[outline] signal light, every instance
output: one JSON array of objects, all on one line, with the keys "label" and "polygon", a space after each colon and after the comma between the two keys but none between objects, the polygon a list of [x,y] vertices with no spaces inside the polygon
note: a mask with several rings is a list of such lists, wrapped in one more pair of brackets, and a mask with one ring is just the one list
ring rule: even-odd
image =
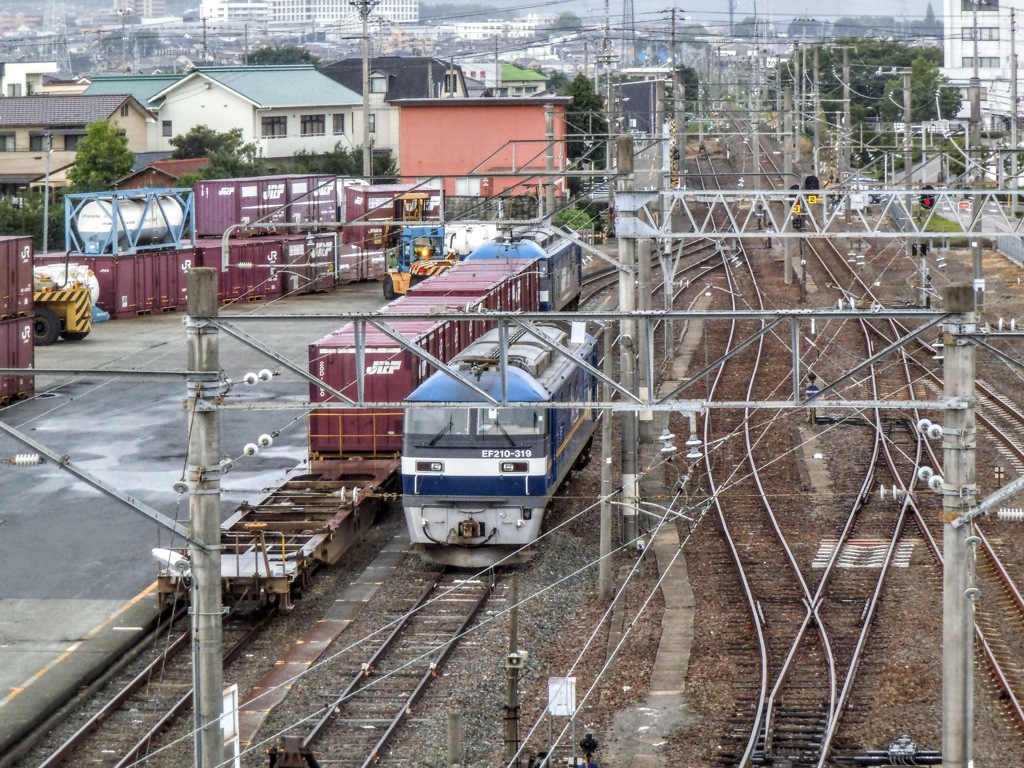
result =
[{"label": "signal light", "polygon": [[920,197],[919,201],[922,208],[926,210],[932,210],[935,201],[933,191],[934,188],[930,186],[926,186],[921,189],[926,191]]}]

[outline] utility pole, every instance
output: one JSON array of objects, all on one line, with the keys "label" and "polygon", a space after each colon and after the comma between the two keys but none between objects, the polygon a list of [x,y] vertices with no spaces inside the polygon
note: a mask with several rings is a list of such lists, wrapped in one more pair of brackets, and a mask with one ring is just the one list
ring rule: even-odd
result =
[{"label": "utility pole", "polygon": [[804,51],[799,45],[799,41],[794,41],[795,82],[792,97],[795,101],[796,123],[792,132],[793,148],[793,162],[799,167],[801,150],[801,138],[803,130],[803,75],[802,58]]},{"label": "utility pole", "polygon": [[[610,601],[612,596],[611,573],[612,529],[612,509],[611,505],[612,485],[612,426],[613,412],[607,408],[602,415],[602,445],[600,535],[599,590],[599,597],[604,602]],[[612,395],[610,383],[614,374],[612,365],[613,327],[611,323],[605,323],[603,331],[603,372],[606,380],[602,383],[602,398],[609,403]]]},{"label": "utility pole", "polygon": [[191,372],[187,381],[189,424],[187,477],[190,490],[190,535],[195,543],[190,550],[192,581],[193,702],[195,739],[194,759],[197,768],[213,768],[223,763],[224,741],[221,723],[223,706],[222,629],[220,526],[220,416],[210,402],[224,394],[220,373],[218,329],[200,318],[214,318],[218,315],[217,272],[214,268],[194,268],[188,272],[187,337],[187,370]]},{"label": "utility pole", "polygon": [[370,14],[378,4],[378,0],[350,0],[350,4],[357,9],[362,23],[362,106],[363,114],[362,118],[363,136],[363,175],[367,181],[372,182],[372,146],[370,134],[370,107],[369,42],[368,19]]},{"label": "utility pole", "polygon": [[[1012,152],[1011,157],[1011,176],[1012,182],[1010,186],[1015,190],[1019,188],[1018,177],[1018,133],[1017,129],[1018,107],[1017,58],[1015,36],[1015,9],[1010,9],[1010,29],[1011,51],[1010,61],[1011,67],[1011,112],[1010,131]],[[1011,214],[1016,214],[1016,196],[1011,196]]]},{"label": "utility pole", "polygon": [[506,668],[505,743],[505,764],[518,768],[519,764],[517,756],[519,749],[519,713],[518,682],[521,658],[518,648],[518,574],[512,572],[510,585],[509,640]]},{"label": "utility pole", "polygon": [[819,46],[815,45],[812,52],[813,69],[812,73],[813,103],[812,133],[813,139],[813,150],[812,157],[813,167],[811,173],[816,176],[819,174],[819,155],[821,140],[820,100],[819,81]]},{"label": "utility pole", "polygon": [[[903,81],[903,111],[904,133],[904,187],[909,190],[913,182],[912,135],[911,69],[902,69]],[[918,258],[922,284],[921,295],[925,295],[923,286],[924,280],[923,274],[925,267],[924,258],[920,251],[918,241],[914,238],[909,238],[906,245],[908,256]],[[906,203],[908,214],[912,211],[913,201],[913,196],[908,193]]]},{"label": "utility pole", "polygon": [[[620,323],[620,378],[622,385],[628,392],[636,393],[635,369],[636,365],[635,355],[637,342],[636,321],[632,316],[636,307],[636,238],[631,235],[625,237],[619,235],[619,252],[621,268],[619,275],[619,311],[623,314]],[[637,515],[639,494],[637,468],[637,413],[624,411],[621,416],[621,439],[623,506],[623,541],[628,545],[635,541],[637,534]],[[634,173],[633,139],[628,135],[617,137],[617,165],[620,189],[624,192],[632,192],[635,184]],[[635,210],[624,210],[616,204],[620,216],[635,216]]]},{"label": "utility pole", "polygon": [[973,764],[973,735],[974,600],[978,593],[972,583],[975,538],[972,523],[960,517],[978,505],[975,470],[976,450],[976,430],[974,405],[975,348],[962,337],[974,332],[977,317],[973,311],[975,299],[973,286],[958,285],[944,290],[944,310],[950,314],[943,327],[943,363],[944,397],[951,405],[943,412],[943,511],[943,590],[942,699],[943,705],[942,752],[944,768],[967,768]]},{"label": "utility pole", "polygon": [[[784,184],[788,184],[793,172],[792,131],[792,89],[787,87],[784,92],[784,100],[783,113],[785,125],[784,132],[784,139],[782,146],[784,161]],[[785,285],[791,285],[793,281],[792,247],[791,238],[781,238],[784,252],[784,281]],[[783,211],[783,221],[789,216],[790,211]],[[783,223],[783,231],[787,230],[787,225]],[[792,202],[787,200],[786,205],[792,206]]]},{"label": "utility pole", "polygon": [[546,148],[545,164],[546,168],[545,193],[545,209],[544,214],[549,217],[554,215],[555,211],[555,145],[554,122],[554,106],[550,104],[545,104],[545,118],[546,130],[545,134]]},{"label": "utility pole", "polygon": [[[843,46],[843,119],[840,168],[838,170],[838,180],[841,184],[846,182],[849,178],[849,173],[851,166],[852,124],[851,109],[850,76],[849,46]],[[851,203],[851,197],[849,191],[845,196],[844,216],[846,224],[850,222],[852,210]]]},{"label": "utility pole", "polygon": [[[972,0],[973,14],[972,36],[973,42],[973,69],[968,89],[970,105],[969,134],[971,153],[974,161],[972,171],[972,187],[976,190],[982,187],[981,138],[981,122],[978,29],[978,4],[982,0]],[[975,294],[975,309],[979,312],[983,311],[985,283],[983,274],[982,255],[980,238],[976,234],[972,239],[972,258],[973,286]],[[981,195],[974,195],[971,214],[972,222],[977,222],[981,214]]]},{"label": "utility pole", "polygon": [[45,164],[44,187],[43,216],[42,245],[42,253],[48,253],[49,208],[50,206],[50,182],[52,147],[52,134],[48,132],[43,136],[46,143],[45,148]]}]

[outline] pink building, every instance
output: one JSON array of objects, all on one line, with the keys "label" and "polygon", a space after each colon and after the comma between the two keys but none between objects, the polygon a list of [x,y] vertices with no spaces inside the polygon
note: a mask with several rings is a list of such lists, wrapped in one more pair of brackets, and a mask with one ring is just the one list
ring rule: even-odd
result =
[{"label": "pink building", "polygon": [[435,178],[442,179],[445,194],[491,196],[504,193],[523,194],[535,193],[545,184],[549,151],[548,133],[554,136],[553,150],[556,197],[566,195],[564,173],[566,166],[566,111],[571,101],[569,97],[544,96],[527,98],[414,99],[398,101],[401,168],[403,181],[414,182]]}]

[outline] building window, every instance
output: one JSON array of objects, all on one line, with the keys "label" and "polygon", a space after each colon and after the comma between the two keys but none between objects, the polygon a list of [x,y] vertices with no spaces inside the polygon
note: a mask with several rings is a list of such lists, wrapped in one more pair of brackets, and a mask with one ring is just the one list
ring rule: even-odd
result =
[{"label": "building window", "polygon": [[[978,67],[983,69],[988,68],[996,69],[1000,67],[999,57],[978,57]],[[964,57],[962,66],[965,68],[969,68],[973,69],[974,65],[974,57]]]},{"label": "building window", "polygon": [[[999,41],[999,28],[979,28],[977,29],[979,41]],[[961,29],[961,36],[963,41],[972,41],[974,28],[970,27]]]},{"label": "building window", "polygon": [[998,11],[999,7],[999,0],[962,0],[961,5],[961,10],[968,13],[979,12],[991,12]]},{"label": "building window", "polygon": [[300,116],[301,132],[301,136],[321,136],[325,135],[325,114],[307,114]]},{"label": "building window", "polygon": [[166,138],[173,137],[172,121],[168,120],[164,120],[162,123],[162,136]]},{"label": "building window", "polygon": [[263,117],[261,122],[262,128],[261,138],[279,138],[287,136],[287,116],[273,116],[271,117]]},{"label": "building window", "polygon": [[457,74],[453,72],[450,72],[445,74],[445,92],[449,94],[454,94],[457,90]]},{"label": "building window", "polygon": [[129,106],[127,102],[122,104],[120,108],[120,117],[129,117]]},{"label": "building window", "polygon": [[29,151],[44,151],[46,148],[46,137],[42,134],[34,134],[29,136]]},{"label": "building window", "polygon": [[17,83],[12,83],[8,85],[8,96],[13,97],[18,97],[22,95],[22,88],[21,84]]},{"label": "building window", "polygon": [[455,194],[458,196],[479,196],[481,192],[481,179],[478,177],[459,177],[455,179]]},{"label": "building window", "polygon": [[15,134],[0,134],[0,152],[8,152],[15,151]]},{"label": "building window", "polygon": [[376,115],[372,113],[368,117],[368,129],[370,133],[376,133]]},{"label": "building window", "polygon": [[337,114],[333,114],[333,134],[340,135],[345,133],[345,113],[339,113]]},{"label": "building window", "polygon": [[66,151],[77,151],[77,147],[82,137],[81,135],[73,135],[69,134],[64,136],[64,147]]},{"label": "building window", "polygon": [[383,77],[373,77],[370,82],[370,93],[385,94],[387,91],[387,79]]}]

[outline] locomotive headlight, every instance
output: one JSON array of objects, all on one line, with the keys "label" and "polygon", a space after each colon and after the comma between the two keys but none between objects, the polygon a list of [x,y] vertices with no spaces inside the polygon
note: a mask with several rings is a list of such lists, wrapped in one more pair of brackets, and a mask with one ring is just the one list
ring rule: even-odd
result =
[{"label": "locomotive headlight", "polygon": [[440,461],[417,461],[415,467],[417,472],[436,473],[440,473],[444,471],[444,463]]},{"label": "locomotive headlight", "polygon": [[528,471],[528,462],[516,462],[504,461],[500,463],[500,472],[505,473],[523,473]]}]

